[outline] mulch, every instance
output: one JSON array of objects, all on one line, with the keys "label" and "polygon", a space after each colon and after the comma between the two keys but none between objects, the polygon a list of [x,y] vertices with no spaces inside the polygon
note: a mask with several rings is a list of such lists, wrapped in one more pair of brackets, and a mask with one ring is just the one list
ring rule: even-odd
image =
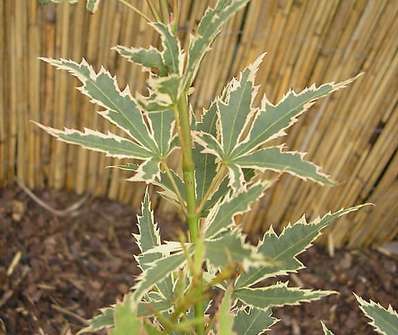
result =
[{"label": "mulch", "polygon": [[[132,255],[138,252],[131,234],[137,231],[135,213],[129,206],[103,199],[89,199],[72,215],[58,217],[41,207],[18,188],[0,189],[0,335],[49,334],[73,334],[84,325],[84,320],[93,316],[99,308],[112,304],[126,293],[134,282],[134,278],[139,272]],[[317,302],[275,310],[276,316],[281,320],[270,333],[274,335],[322,334],[319,320],[323,320],[335,334],[374,334],[355,302],[352,292],[377,301],[386,306],[390,303],[394,308],[398,308],[398,262],[396,258],[386,256],[374,250],[360,251],[339,250],[332,258],[320,247],[314,247],[300,258],[309,267],[292,276],[279,278],[309,288],[335,290],[340,293]],[[64,208],[82,198],[66,192],[44,191],[37,195],[53,208]],[[159,218],[162,237],[174,236],[178,225],[172,223],[178,220],[172,217]]]}]

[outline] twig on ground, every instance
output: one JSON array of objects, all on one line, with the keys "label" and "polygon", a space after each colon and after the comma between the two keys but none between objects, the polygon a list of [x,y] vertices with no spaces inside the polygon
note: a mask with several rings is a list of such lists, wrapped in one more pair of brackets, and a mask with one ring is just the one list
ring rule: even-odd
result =
[{"label": "twig on ground", "polygon": [[82,324],[87,325],[89,325],[88,324],[87,320],[86,320],[79,315],[67,309],[55,304],[52,304],[51,307],[60,312],[64,314],[74,318],[75,319],[81,322]]},{"label": "twig on ground", "polygon": [[1,307],[6,304],[7,301],[11,298],[15,291],[15,290],[17,287],[22,281],[26,276],[30,270],[30,268],[28,267],[24,267],[24,268],[21,275],[16,279],[12,289],[8,290],[4,293],[0,299],[0,307]]},{"label": "twig on ground", "polygon": [[17,183],[22,190],[33,200],[39,205],[56,216],[64,217],[69,215],[73,216],[77,214],[77,211],[82,205],[89,197],[89,195],[84,196],[84,197],[77,202],[66,208],[61,210],[53,208],[35,195],[31,190],[26,187],[22,181],[18,180],[17,179]]},{"label": "twig on ground", "polygon": [[7,276],[11,276],[14,271],[16,267],[19,263],[22,255],[21,251],[18,251],[14,256],[7,270]]}]

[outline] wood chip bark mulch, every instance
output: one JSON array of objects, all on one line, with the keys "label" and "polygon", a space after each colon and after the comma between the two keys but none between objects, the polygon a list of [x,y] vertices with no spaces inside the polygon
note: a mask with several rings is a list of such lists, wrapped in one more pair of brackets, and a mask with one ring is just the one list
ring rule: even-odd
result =
[{"label": "wood chip bark mulch", "polygon": [[[94,315],[99,308],[110,305],[128,291],[139,272],[132,256],[137,250],[130,233],[136,232],[135,213],[131,208],[108,200],[98,199],[86,201],[74,216],[58,217],[43,209],[17,188],[0,190],[0,334],[18,335],[31,334],[73,334],[84,325],[84,320]],[[311,248],[301,259],[309,267],[293,276],[279,279],[310,288],[335,290],[341,293],[314,303],[274,310],[276,315],[281,320],[270,333],[276,335],[322,334],[319,320],[323,320],[336,334],[375,334],[355,303],[353,291],[365,298],[371,298],[386,306],[391,303],[394,308],[398,308],[398,259],[385,256],[373,250],[365,251],[338,251],[332,259],[322,248]],[[52,207],[61,208],[78,201],[79,197],[68,192],[40,192],[39,197]],[[177,231],[172,218],[159,218],[162,236],[172,236]]]}]

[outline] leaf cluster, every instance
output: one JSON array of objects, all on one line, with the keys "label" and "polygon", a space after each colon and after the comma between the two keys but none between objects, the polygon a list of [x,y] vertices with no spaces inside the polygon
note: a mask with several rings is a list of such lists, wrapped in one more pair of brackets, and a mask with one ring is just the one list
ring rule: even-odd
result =
[{"label": "leaf cluster", "polygon": [[[275,105],[263,97],[259,106],[255,105],[257,91],[255,77],[264,55],[259,57],[228,83],[222,93],[201,113],[194,112],[189,104],[189,95],[201,62],[224,24],[235,13],[247,4],[250,0],[219,0],[215,6],[206,11],[189,43],[187,50],[183,50],[176,33],[175,22],[156,21],[149,24],[161,35],[161,49],[117,46],[113,49],[127,60],[141,65],[148,74],[148,94],[133,96],[128,86],[121,90],[116,79],[103,66],[98,72],[84,60],[77,62],[66,59],[41,59],[58,69],[68,71],[82,83],[78,90],[103,109],[98,114],[120,130],[121,136],[112,132],[102,133],[96,130],[55,129],[42,125],[38,125],[59,140],[104,153],[108,156],[129,161],[116,167],[132,172],[131,180],[155,185],[159,194],[176,205],[185,217],[189,230],[174,241],[162,241],[152,212],[149,188],[147,188],[138,219],[139,233],[134,236],[141,252],[135,258],[142,271],[130,293],[120,302],[102,310],[80,333],[97,331],[108,327],[113,334],[241,334],[250,335],[261,334],[278,321],[271,315],[274,308],[316,300],[337,292],[292,287],[288,282],[281,282],[279,277],[299,270],[305,267],[297,257],[313,244],[322,232],[339,218],[366,205],[361,205],[328,213],[309,221],[304,216],[296,222],[288,225],[278,235],[271,227],[256,246],[249,243],[236,218],[250,210],[277,178],[266,179],[263,172],[287,173],[308,181],[330,186],[334,182],[319,167],[304,158],[304,153],[287,150],[285,145],[271,145],[273,140],[282,138],[286,132],[316,101],[349,84],[354,78],[338,83],[327,83],[319,86],[313,85],[299,92],[291,90]],[[182,165],[176,169],[170,157],[176,149],[182,157]],[[87,5],[94,10],[99,1],[88,0]],[[368,313],[372,313],[374,305],[361,304]],[[377,327],[380,319],[377,315],[371,314]],[[263,285],[264,280],[272,284]]]}]

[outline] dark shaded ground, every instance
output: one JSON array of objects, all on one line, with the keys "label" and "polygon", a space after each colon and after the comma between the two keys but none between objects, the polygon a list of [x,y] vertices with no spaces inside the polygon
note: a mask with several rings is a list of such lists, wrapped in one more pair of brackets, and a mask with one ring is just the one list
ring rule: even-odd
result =
[{"label": "dark shaded ground", "polygon": [[[107,200],[89,200],[85,202],[77,216],[57,217],[40,207],[22,192],[8,189],[0,191],[0,333],[7,328],[6,334],[71,334],[83,326],[83,319],[91,317],[99,308],[114,303],[116,297],[121,297],[133,283],[133,276],[139,273],[131,255],[137,251],[130,234],[136,231],[135,214],[130,208]],[[371,298],[385,305],[390,304],[397,308],[398,298],[398,262],[375,251],[359,252],[340,251],[331,259],[321,248],[313,248],[302,258],[309,267],[290,280],[297,284],[312,288],[332,289],[341,292],[340,296],[334,296],[318,302],[275,311],[281,322],[273,329],[272,334],[321,334],[319,320],[323,320],[336,334],[374,334],[356,305],[351,291],[354,291],[366,298]],[[61,208],[77,201],[78,197],[66,193],[44,192],[38,195],[53,207]],[[161,223],[162,236],[173,234],[170,223]]]}]

